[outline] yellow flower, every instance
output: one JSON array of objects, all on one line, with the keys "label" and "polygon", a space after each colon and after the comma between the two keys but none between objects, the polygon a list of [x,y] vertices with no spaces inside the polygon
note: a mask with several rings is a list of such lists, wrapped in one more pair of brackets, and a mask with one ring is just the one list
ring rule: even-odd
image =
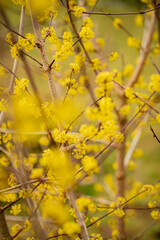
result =
[{"label": "yellow flower", "polygon": [[127,98],[131,99],[135,98],[135,95],[133,89],[129,87],[128,86],[125,90],[125,94]]},{"label": "yellow flower", "polygon": [[134,68],[133,65],[129,64],[127,64],[123,70],[123,76],[127,78],[130,78],[132,76]]},{"label": "yellow flower", "polygon": [[74,10],[74,15],[77,17],[81,17],[83,12],[85,12],[86,9],[84,7],[76,6],[72,9]]},{"label": "yellow flower", "polygon": [[160,92],[160,75],[158,74],[152,74],[150,78],[151,78],[151,83],[155,91],[156,91]]},{"label": "yellow flower", "polygon": [[26,52],[33,49],[35,46],[35,36],[32,34],[31,33],[27,33],[25,37],[27,38],[19,37],[19,38],[18,42],[21,47],[24,47]]},{"label": "yellow flower", "polygon": [[154,220],[160,220],[160,211],[159,210],[155,210],[151,212],[151,215]]},{"label": "yellow flower", "polygon": [[78,223],[72,221],[68,221],[70,222],[66,222],[63,226],[63,229],[64,233],[68,235],[69,236],[73,236],[75,234],[79,234],[81,232],[81,228],[79,224],[78,226]]},{"label": "yellow flower", "polygon": [[157,205],[155,201],[149,201],[148,206],[149,208],[153,208],[157,207]]},{"label": "yellow flower", "polygon": [[121,29],[120,28],[122,24],[122,20],[118,18],[115,18],[113,22],[113,26],[117,29]]},{"label": "yellow flower", "polygon": [[26,220],[24,223],[24,229],[25,231],[29,231],[31,227],[31,224],[29,220]]},{"label": "yellow flower", "polygon": [[138,26],[143,26],[144,22],[144,17],[141,15],[136,15],[135,20],[135,24]]},{"label": "yellow flower", "polygon": [[160,124],[160,113],[158,113],[156,117],[157,122]]},{"label": "yellow flower", "polygon": [[20,55],[22,48],[19,44],[20,43],[17,43],[12,46],[10,51],[11,53],[12,58],[16,58],[14,59],[18,60],[18,58]]},{"label": "yellow flower", "polygon": [[116,52],[112,52],[110,55],[109,61],[113,61],[117,59],[118,57],[118,53]]},{"label": "yellow flower", "polygon": [[10,213],[14,215],[18,215],[21,211],[21,204],[16,204],[12,206],[11,207]]},{"label": "yellow flower", "polygon": [[56,12],[53,8],[53,6],[49,7],[45,10],[45,16],[48,20],[49,19],[52,17],[54,19],[55,19],[57,15],[57,10]]},{"label": "yellow flower", "polygon": [[34,170],[33,168],[30,176],[31,180],[32,179],[42,178],[43,176],[43,170],[44,172],[43,168],[35,168]]},{"label": "yellow flower", "polygon": [[128,105],[124,105],[120,110],[120,114],[124,116],[127,116],[130,112],[131,106],[127,104]]},{"label": "yellow flower", "polygon": [[71,63],[70,66],[72,73],[74,73],[74,74],[79,72],[80,70],[80,69],[77,63]]},{"label": "yellow flower", "polygon": [[16,96],[20,96],[24,91],[28,87],[29,81],[28,79],[22,78],[21,80],[15,79],[15,82],[16,84],[14,88],[14,92],[13,92]]},{"label": "yellow flower", "polygon": [[89,17],[88,17],[84,20],[83,25],[79,34],[80,36],[81,37],[82,37],[84,41],[88,41],[90,39],[94,37],[94,33],[92,29],[93,27],[93,23]]},{"label": "yellow flower", "polygon": [[82,160],[82,164],[85,172],[86,172],[90,175],[94,173],[95,172],[96,174],[99,170],[99,169],[96,159],[92,156],[85,156]]},{"label": "yellow flower", "polygon": [[2,111],[7,112],[8,110],[8,101],[6,99],[2,98],[0,101],[0,111]]},{"label": "yellow flower", "polygon": [[90,6],[94,6],[97,0],[87,0],[87,4]]},{"label": "yellow flower", "polygon": [[13,1],[15,5],[20,5],[25,6],[26,2],[26,0],[11,0]]},{"label": "yellow flower", "polygon": [[141,45],[141,41],[140,41],[133,37],[129,36],[127,40],[128,46],[135,48],[136,48],[138,51]]},{"label": "yellow flower", "polygon": [[117,142],[119,144],[124,141],[124,136],[120,131],[115,137],[114,143],[115,142]]}]

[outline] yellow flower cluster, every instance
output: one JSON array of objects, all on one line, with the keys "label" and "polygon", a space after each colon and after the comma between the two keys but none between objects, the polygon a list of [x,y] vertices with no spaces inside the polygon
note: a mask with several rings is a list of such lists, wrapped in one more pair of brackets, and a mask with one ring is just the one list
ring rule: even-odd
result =
[{"label": "yellow flower cluster", "polygon": [[86,10],[84,7],[76,6],[72,9],[74,10],[74,15],[77,17],[81,17],[83,12],[87,11]]},{"label": "yellow flower cluster", "polygon": [[149,208],[153,208],[157,207],[157,205],[155,201],[149,201],[148,206]]},{"label": "yellow flower cluster", "polygon": [[86,210],[86,208],[87,210],[89,206],[92,202],[89,198],[85,197],[80,197],[76,199],[76,203],[80,212],[82,212]]},{"label": "yellow flower cluster", "polygon": [[151,87],[153,87],[154,90],[160,92],[160,75],[158,74],[152,74],[150,78],[151,78],[150,88]]},{"label": "yellow flower cluster", "polygon": [[15,175],[11,174],[8,179],[8,185],[12,187],[13,186],[17,185],[18,183],[16,178]]},{"label": "yellow flower cluster", "polygon": [[24,223],[24,229],[25,231],[29,231],[31,227],[31,222],[28,220],[27,219]]},{"label": "yellow flower cluster", "polygon": [[33,169],[32,169],[30,177],[30,179],[38,179],[43,178],[43,174],[44,170],[43,168],[35,168]]},{"label": "yellow flower cluster", "polygon": [[124,77],[129,78],[132,76],[134,68],[132,64],[127,64],[123,70],[123,75]]},{"label": "yellow flower cluster", "polygon": [[159,124],[160,124],[160,112],[158,115],[157,113],[156,119]]},{"label": "yellow flower cluster", "polygon": [[26,0],[12,0],[15,5],[20,5],[25,6],[26,2]]},{"label": "yellow flower cluster", "polygon": [[75,148],[73,151],[73,153],[72,153],[76,159],[84,158],[82,157],[85,155],[86,151],[86,145],[85,141],[81,141],[78,143],[76,143]]},{"label": "yellow flower cluster", "polygon": [[135,18],[135,24],[138,26],[143,26],[144,22],[144,17],[141,15],[137,15]]},{"label": "yellow flower cluster", "polygon": [[2,111],[7,112],[8,110],[8,101],[6,99],[2,98],[0,101],[0,111]]},{"label": "yellow flower cluster", "polygon": [[117,29],[121,29],[120,28],[122,24],[122,20],[119,18],[115,18],[113,22],[113,26]]},{"label": "yellow flower cluster", "polygon": [[[103,240],[103,236],[102,238],[101,234],[97,234],[93,233],[91,235],[91,240]],[[99,226],[100,221],[99,220],[96,224],[96,226]],[[93,222],[98,219],[94,219],[97,217],[93,218],[92,219]],[[98,224],[97,225],[97,223],[98,223]]]},{"label": "yellow flower cluster", "polygon": [[85,58],[82,52],[78,53],[75,57],[75,63],[79,65],[78,66],[81,68],[84,64],[85,60]]},{"label": "yellow flower cluster", "polygon": [[139,50],[141,45],[141,41],[140,41],[133,37],[129,36],[127,40],[128,46],[132,47],[138,50]]},{"label": "yellow flower cluster", "polygon": [[20,37],[19,38],[18,42],[21,47],[24,47],[26,52],[28,52],[28,51],[33,49],[35,46],[35,36],[33,34],[29,33],[27,33],[25,37],[26,38]]},{"label": "yellow flower cluster", "polygon": [[97,97],[99,97],[105,94],[110,90],[113,89],[113,73],[111,72],[105,71],[107,72],[101,72],[97,75],[96,79],[96,83],[98,83],[99,87],[96,88],[96,93]]},{"label": "yellow flower cluster", "polygon": [[154,187],[153,186],[148,184],[149,185],[145,185],[142,187],[142,191],[147,191],[149,193],[153,191]]},{"label": "yellow flower cluster", "polygon": [[56,12],[53,8],[53,6],[49,7],[45,10],[45,16],[48,20],[49,19],[52,17],[52,19],[55,19],[57,15],[57,10]]},{"label": "yellow flower cluster", "polygon": [[125,202],[125,199],[121,197],[119,197],[115,202],[111,202],[110,207],[110,208],[115,209],[114,213],[117,217],[122,218],[125,214],[122,208],[121,209],[121,205]]},{"label": "yellow flower cluster", "polygon": [[93,59],[92,60],[92,69],[95,70],[103,70],[106,66],[108,64],[105,63],[102,65],[99,59],[100,58],[95,58]]},{"label": "yellow flower cluster", "polygon": [[94,6],[96,4],[96,0],[87,0],[87,4],[90,6]]},{"label": "yellow flower cluster", "polygon": [[74,50],[72,46],[72,43],[64,41],[59,51],[56,52],[54,57],[56,61],[61,62],[67,59],[67,57],[72,55],[74,54]]},{"label": "yellow flower cluster", "polygon": [[159,210],[155,210],[151,212],[151,217],[155,220],[160,220],[160,211]]},{"label": "yellow flower cluster", "polygon": [[90,139],[91,139],[96,136],[98,131],[95,127],[96,126],[92,125],[82,124],[79,131],[83,136],[84,137]]},{"label": "yellow flower cluster", "polygon": [[[0,66],[0,78],[3,77],[4,77],[4,78],[8,76],[8,72],[7,69],[3,68],[5,67]],[[0,89],[0,91],[1,91],[1,90]]]},{"label": "yellow flower cluster", "polygon": [[78,73],[80,70],[80,68],[78,64],[76,63],[70,63],[70,68],[73,74]]},{"label": "yellow flower cluster", "polygon": [[63,34],[63,41],[66,42],[70,42],[68,43],[73,44],[73,38],[71,32],[69,32],[65,31]]},{"label": "yellow flower cluster", "polygon": [[41,34],[43,38],[47,37],[48,41],[53,44],[56,44],[58,40],[57,35],[56,37],[56,33],[53,27],[54,26],[49,26],[51,27],[44,28],[42,29]]},{"label": "yellow flower cluster", "polygon": [[128,103],[127,105],[124,105],[120,110],[120,114],[124,116],[125,116],[129,115],[131,107]]},{"label": "yellow flower cluster", "polygon": [[52,181],[52,177],[54,180],[54,185],[55,183],[62,188],[66,188],[70,186],[74,181],[73,167],[70,161],[68,154],[59,150],[60,149],[46,149],[43,154],[41,161],[40,159],[40,164],[43,166],[47,166],[51,169],[50,170],[48,174],[48,178],[51,179],[51,183]]},{"label": "yellow flower cluster", "polygon": [[60,81],[62,85],[62,86],[66,86],[68,90],[68,94],[75,95],[77,93],[76,89],[77,91],[78,84],[75,79],[67,78],[65,79],[61,79],[61,81]]},{"label": "yellow flower cluster", "polygon": [[20,96],[24,91],[28,87],[29,81],[28,79],[22,78],[21,80],[15,79],[15,83],[14,92],[13,92],[16,96]]},{"label": "yellow flower cluster", "polygon": [[82,159],[82,163],[84,171],[87,172],[88,175],[93,175],[91,174],[96,173],[100,170],[99,169],[96,159],[92,156],[86,156]]},{"label": "yellow flower cluster", "polygon": [[14,215],[18,215],[21,211],[21,204],[16,204],[12,206],[11,207],[10,213]]},{"label": "yellow flower cluster", "polygon": [[125,94],[127,98],[131,99],[131,100],[135,98],[135,94],[132,88],[128,87],[125,89]]},{"label": "yellow flower cluster", "polygon": [[76,234],[79,234],[81,232],[81,228],[79,224],[75,222],[71,221],[64,223],[63,228],[64,233],[71,237],[72,236]]},{"label": "yellow flower cluster", "polygon": [[124,136],[120,131],[115,137],[114,143],[115,142],[117,142],[119,144],[124,141]]},{"label": "yellow flower cluster", "polygon": [[17,43],[13,45],[10,50],[12,58],[15,58],[17,61],[19,57],[21,52],[22,48],[19,44],[20,43]]},{"label": "yellow flower cluster", "polygon": [[5,39],[9,44],[13,45],[12,36],[13,38],[13,33],[10,32],[6,34],[6,39]]},{"label": "yellow flower cluster", "polygon": [[94,37],[94,33],[92,29],[93,27],[93,23],[89,17],[88,17],[84,20],[83,25],[80,32],[79,31],[80,38],[81,36],[84,41],[88,41],[90,39]]},{"label": "yellow flower cluster", "polygon": [[63,225],[65,222],[69,221],[68,210],[68,209],[64,203],[58,199],[57,200],[50,198],[48,199],[46,199],[46,201],[42,203],[42,212],[43,216],[51,219],[56,223],[59,225]]},{"label": "yellow flower cluster", "polygon": [[117,59],[118,57],[118,53],[117,52],[113,52],[110,54],[109,61],[113,61]]}]

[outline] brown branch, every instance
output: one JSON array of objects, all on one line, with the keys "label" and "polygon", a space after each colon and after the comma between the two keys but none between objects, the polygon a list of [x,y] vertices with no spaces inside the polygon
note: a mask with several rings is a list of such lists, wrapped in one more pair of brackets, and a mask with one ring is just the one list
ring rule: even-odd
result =
[{"label": "brown branch", "polygon": [[[137,15],[141,14],[140,15],[150,12],[154,11],[160,8],[160,6],[157,6],[157,7],[150,9],[146,10],[142,10],[138,12],[126,12],[118,13],[102,12],[94,12],[84,11],[83,14],[99,15],[104,16],[115,16],[120,15],[118,16],[127,15]],[[70,9],[68,9],[72,12],[76,12],[74,10]]]},{"label": "brown branch", "polygon": [[160,144],[160,141],[156,134],[151,126],[150,127],[151,132],[152,131],[154,139],[155,137],[156,139]]}]

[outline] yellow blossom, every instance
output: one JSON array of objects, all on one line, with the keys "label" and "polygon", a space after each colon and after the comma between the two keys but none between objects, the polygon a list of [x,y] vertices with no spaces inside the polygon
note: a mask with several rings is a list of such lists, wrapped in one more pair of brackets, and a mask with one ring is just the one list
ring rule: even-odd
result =
[{"label": "yellow blossom", "polygon": [[7,112],[8,110],[8,101],[6,99],[2,98],[0,101],[0,111],[2,111]]},{"label": "yellow blossom", "polygon": [[24,229],[25,231],[29,231],[31,227],[31,224],[29,220],[26,220],[24,223]]},{"label": "yellow blossom", "polygon": [[160,113],[158,113],[156,117],[157,122],[160,124]]},{"label": "yellow blossom", "polygon": [[149,208],[153,208],[157,207],[157,205],[155,201],[149,201],[148,206]]},{"label": "yellow blossom", "polygon": [[92,156],[85,156],[82,160],[82,164],[85,172],[86,172],[90,175],[94,173],[95,172],[96,174],[99,170],[99,169],[96,159]]},{"label": "yellow blossom", "polygon": [[120,28],[122,24],[122,20],[118,18],[115,18],[113,22],[113,26],[117,29],[121,29]]},{"label": "yellow blossom", "polygon": [[151,212],[151,217],[155,220],[160,220],[160,211],[159,210],[155,210]]},{"label": "yellow blossom", "polygon": [[68,235],[69,236],[73,236],[75,234],[79,234],[81,232],[81,228],[79,224],[75,222],[71,221],[68,221],[70,222],[66,222],[63,226],[63,229],[64,233]]},{"label": "yellow blossom", "polygon": [[141,15],[136,15],[135,20],[135,24],[138,26],[143,26],[144,22],[144,17]]},{"label": "yellow blossom", "polygon": [[42,178],[43,176],[43,172],[44,172],[43,168],[35,168],[34,170],[33,168],[30,176],[31,180],[32,179]]},{"label": "yellow blossom", "polygon": [[93,23],[89,17],[88,17],[84,20],[83,25],[79,34],[81,36],[84,41],[88,41],[90,39],[94,37],[94,33],[92,29],[93,27]]},{"label": "yellow blossom", "polygon": [[132,76],[134,68],[133,65],[129,64],[127,64],[123,70],[123,76],[127,78],[130,78]]},{"label": "yellow blossom", "polygon": [[124,136],[120,131],[115,137],[114,143],[115,142],[117,142],[119,144],[124,141]]},{"label": "yellow blossom", "polygon": [[102,65],[102,64],[99,59],[100,58],[96,58],[92,59],[92,69],[95,70],[103,70],[106,66],[107,64],[106,63]]},{"label": "yellow blossom", "polygon": [[13,1],[15,5],[20,5],[25,6],[26,2],[26,0],[11,0]]},{"label": "yellow blossom", "polygon": [[32,50],[35,46],[35,36],[32,34],[31,33],[27,33],[25,37],[26,38],[20,37],[19,38],[18,42],[20,46],[25,48],[25,52],[26,51]]},{"label": "yellow blossom", "polygon": [[124,116],[127,116],[130,112],[131,106],[127,104],[128,105],[124,105],[120,110],[120,114]]},{"label": "yellow blossom", "polygon": [[54,19],[55,19],[57,15],[57,10],[56,12],[53,8],[53,6],[49,7],[45,10],[45,16],[48,20],[49,19],[52,17]]},{"label": "yellow blossom", "polygon": [[18,215],[21,211],[21,204],[16,204],[12,206],[11,207],[10,213],[14,215]]},{"label": "yellow blossom", "polygon": [[129,36],[127,40],[128,46],[132,47],[138,50],[139,50],[141,43],[142,42],[133,37]]},{"label": "yellow blossom", "polygon": [[15,79],[15,83],[14,92],[13,92],[16,96],[20,96],[28,86],[29,84],[29,80],[24,78],[20,79],[22,80]]},{"label": "yellow blossom", "polygon": [[72,9],[74,10],[74,15],[77,17],[81,17],[83,12],[85,12],[85,8],[84,7],[76,6]]},{"label": "yellow blossom", "polygon": [[87,4],[90,6],[94,6],[97,0],[87,0]]},{"label": "yellow blossom", "polygon": [[70,66],[72,73],[74,73],[74,74],[79,72],[80,70],[80,69],[77,63],[71,63]]},{"label": "yellow blossom", "polygon": [[19,44],[20,43],[17,43],[12,46],[10,51],[11,53],[12,58],[15,58],[17,61],[19,57],[21,52],[22,48]]},{"label": "yellow blossom", "polygon": [[113,52],[110,54],[109,61],[113,61],[117,59],[118,57],[118,53],[117,52]]}]

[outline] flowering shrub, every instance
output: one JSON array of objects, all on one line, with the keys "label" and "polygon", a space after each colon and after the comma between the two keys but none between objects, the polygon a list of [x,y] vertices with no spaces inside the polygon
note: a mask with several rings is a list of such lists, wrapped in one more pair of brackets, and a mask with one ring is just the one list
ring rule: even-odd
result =
[{"label": "flowering shrub", "polygon": [[[141,210],[147,210],[149,220],[153,221],[151,228],[160,220],[159,200],[160,192],[160,185],[159,180],[154,183],[143,183],[136,174],[137,166],[140,166],[138,160],[143,157],[143,150],[137,147],[138,142],[144,129],[150,129],[151,137],[156,144],[160,143],[159,139],[153,127],[160,124],[160,112],[158,102],[160,87],[160,70],[157,61],[160,50],[157,22],[159,9],[158,1],[141,0],[141,5],[145,9],[138,12],[112,13],[99,11],[98,1],[94,0],[38,0],[9,0],[0,4],[2,16],[3,35],[1,40],[8,48],[4,54],[7,59],[0,63],[0,173],[2,177],[0,183],[0,239],[23,239],[30,240],[39,239],[43,240],[52,239],[65,240],[69,239],[82,240],[123,240],[131,237],[138,240],[146,231],[140,222],[139,226],[133,226],[134,221]],[[127,35],[126,42],[131,49],[138,56],[137,60],[125,62],[121,52],[117,52],[115,47],[108,51],[104,38],[98,35],[99,19],[97,22],[95,15],[102,19],[109,17],[114,22],[108,27],[117,33],[122,32]],[[141,38],[127,29],[125,20],[121,15],[134,15],[136,28],[140,27],[143,34]],[[21,9],[19,32],[9,20],[6,12],[13,9],[18,13]],[[112,162],[106,169],[105,165],[109,158],[113,152]],[[146,65],[151,72],[151,76],[145,75]],[[130,227],[128,221],[133,222]]]}]

